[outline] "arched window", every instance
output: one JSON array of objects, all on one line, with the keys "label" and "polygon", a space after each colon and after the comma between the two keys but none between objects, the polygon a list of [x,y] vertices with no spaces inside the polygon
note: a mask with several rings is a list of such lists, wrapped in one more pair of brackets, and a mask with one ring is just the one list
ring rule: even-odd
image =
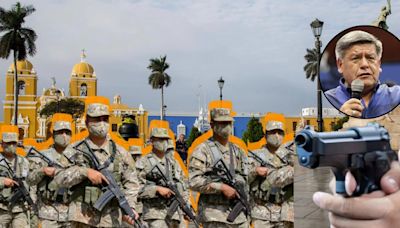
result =
[{"label": "arched window", "polygon": [[81,83],[80,90],[80,96],[87,96],[87,85],[88,84],[84,83],[82,85]]},{"label": "arched window", "polygon": [[25,82],[21,80],[22,81],[18,81],[19,96],[20,95],[25,95]]}]

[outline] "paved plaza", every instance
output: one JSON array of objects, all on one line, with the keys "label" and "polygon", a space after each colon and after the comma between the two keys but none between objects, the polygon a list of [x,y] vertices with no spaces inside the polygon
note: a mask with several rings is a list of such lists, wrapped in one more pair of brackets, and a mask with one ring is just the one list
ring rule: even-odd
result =
[{"label": "paved plaza", "polygon": [[294,189],[295,205],[295,228],[320,228],[329,227],[328,217],[327,213],[321,210],[314,204],[312,200],[312,196],[315,191],[321,191],[330,192],[328,186],[330,180],[333,176],[329,168],[308,169],[300,166],[296,162],[295,169]]}]

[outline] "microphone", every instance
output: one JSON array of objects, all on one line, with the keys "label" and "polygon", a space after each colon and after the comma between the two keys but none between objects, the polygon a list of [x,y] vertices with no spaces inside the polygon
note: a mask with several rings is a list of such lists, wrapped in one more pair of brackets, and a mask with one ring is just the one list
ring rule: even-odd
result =
[{"label": "microphone", "polygon": [[356,79],[352,81],[351,86],[351,98],[361,99],[361,94],[364,88],[364,83],[363,81],[359,79]]}]

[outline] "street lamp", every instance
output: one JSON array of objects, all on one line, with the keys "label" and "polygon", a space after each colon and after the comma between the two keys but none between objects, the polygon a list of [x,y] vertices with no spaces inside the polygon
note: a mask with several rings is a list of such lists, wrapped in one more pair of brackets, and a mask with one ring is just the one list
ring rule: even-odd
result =
[{"label": "street lamp", "polygon": [[318,129],[321,133],[323,130],[322,107],[322,95],[320,81],[320,70],[319,66],[321,57],[321,47],[322,45],[320,39],[319,39],[321,35],[323,26],[323,22],[318,20],[319,19],[315,19],[310,25],[312,29],[315,39],[315,47],[317,51],[317,100],[317,104],[318,114],[317,115]]},{"label": "street lamp", "polygon": [[222,102],[222,91],[224,84],[225,81],[223,80],[222,75],[218,81],[218,85],[220,89],[220,99]]}]

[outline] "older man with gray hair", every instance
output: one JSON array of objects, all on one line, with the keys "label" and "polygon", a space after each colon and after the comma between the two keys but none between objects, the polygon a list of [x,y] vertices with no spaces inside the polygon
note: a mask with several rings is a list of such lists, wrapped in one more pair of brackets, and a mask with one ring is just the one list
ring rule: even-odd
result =
[{"label": "older man with gray hair", "polygon": [[339,72],[343,77],[341,78],[338,86],[325,92],[327,99],[337,108],[344,113],[351,116],[365,118],[373,118],[387,113],[397,106],[400,102],[400,86],[396,85],[390,87],[385,84],[381,84],[379,80],[381,70],[381,60],[383,49],[382,42],[370,33],[360,30],[356,30],[347,33],[338,40],[335,50],[337,67]]}]

